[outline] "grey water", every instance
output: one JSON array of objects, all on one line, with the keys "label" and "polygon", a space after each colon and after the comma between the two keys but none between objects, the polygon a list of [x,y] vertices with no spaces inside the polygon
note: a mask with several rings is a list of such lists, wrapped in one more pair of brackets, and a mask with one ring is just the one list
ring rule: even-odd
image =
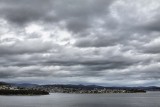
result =
[{"label": "grey water", "polygon": [[53,93],[49,95],[41,96],[0,96],[0,107],[160,107],[160,92],[148,92],[146,93],[137,93],[129,94],[125,93],[115,94],[67,94]]}]

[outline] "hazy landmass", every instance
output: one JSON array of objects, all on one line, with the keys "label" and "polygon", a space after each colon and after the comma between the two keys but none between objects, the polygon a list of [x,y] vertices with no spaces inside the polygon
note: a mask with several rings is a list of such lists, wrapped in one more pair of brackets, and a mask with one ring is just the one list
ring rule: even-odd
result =
[{"label": "hazy landmass", "polygon": [[62,84],[44,85],[32,84],[26,83],[20,84],[14,83],[10,83],[0,82],[0,95],[46,95],[50,93],[76,93],[81,94],[85,93],[89,94],[112,93],[145,93],[147,91],[160,91],[160,87],[151,86],[149,87],[109,87],[93,85],[76,85],[68,84],[66,85]]},{"label": "hazy landmass", "polygon": [[110,93],[144,93],[148,91],[160,91],[160,87],[153,86],[147,87],[109,87],[94,85],[81,85],[65,84],[55,84],[43,85],[33,84],[25,83],[21,84],[15,83],[10,83],[0,82],[0,95],[46,95],[50,93],[76,93],[81,94],[85,93],[90,94]]},{"label": "hazy landmass", "polygon": [[30,88],[25,88],[14,86],[13,84],[2,82],[0,82],[0,95],[47,95],[50,93],[44,90],[32,89],[33,88],[28,89]]}]

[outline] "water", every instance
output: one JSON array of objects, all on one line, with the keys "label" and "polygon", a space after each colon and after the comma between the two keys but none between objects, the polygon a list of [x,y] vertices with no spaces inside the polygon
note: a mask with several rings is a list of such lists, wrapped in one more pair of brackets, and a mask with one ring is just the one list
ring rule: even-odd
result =
[{"label": "water", "polygon": [[44,96],[0,96],[0,107],[160,107],[160,92],[146,92],[148,93],[143,93],[137,94],[139,93],[131,94],[124,93],[118,94],[61,94],[57,93]]}]

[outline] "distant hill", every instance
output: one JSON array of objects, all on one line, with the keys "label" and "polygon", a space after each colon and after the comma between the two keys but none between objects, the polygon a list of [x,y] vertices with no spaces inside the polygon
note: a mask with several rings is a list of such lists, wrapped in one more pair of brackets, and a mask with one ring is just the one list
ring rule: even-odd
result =
[{"label": "distant hill", "polygon": [[30,88],[38,86],[37,84],[24,83],[18,84],[20,83],[12,83],[0,82],[0,86],[3,85],[7,85],[19,87]]},{"label": "distant hill", "polygon": [[50,88],[58,87],[59,88],[66,88],[81,89],[85,89],[87,90],[96,89],[94,88],[99,89],[105,89],[103,88],[110,89],[121,89],[128,90],[135,89],[139,90],[152,91],[160,91],[160,87],[153,86],[143,87],[144,86],[138,87],[107,87],[95,85],[85,85],[79,84],[81,85],[66,84],[55,84],[51,85],[53,84],[43,85],[34,84],[26,83],[19,84],[17,83],[12,83],[0,82],[0,85],[9,85],[18,87],[27,88],[39,87]]},{"label": "distant hill", "polygon": [[24,88],[28,88],[37,87],[38,85],[37,84],[33,84],[27,83],[18,84],[14,83],[16,84],[12,84],[12,86],[23,87]]},{"label": "distant hill", "polygon": [[93,85],[74,85],[70,84],[66,85],[60,84],[55,84],[53,85],[41,85],[41,87],[43,87],[48,88],[46,87],[53,88],[51,87],[55,88],[53,87],[64,88],[69,88],[80,89],[78,88],[83,89],[88,89],[88,90],[97,88],[98,89],[105,89],[103,88],[108,89],[118,89],[116,90],[120,89],[129,90],[134,89],[138,90],[153,91],[160,91],[160,87],[153,86],[143,87],[108,87]]},{"label": "distant hill", "polygon": [[11,85],[8,83],[4,82],[0,82],[0,86],[3,85]]},{"label": "distant hill", "polygon": [[102,86],[90,85],[74,85],[70,84],[66,85],[60,84],[56,84],[54,85],[41,85],[42,88],[42,86],[46,88],[48,87],[53,88],[51,87],[55,88],[53,87],[63,88],[67,88],[80,89],[85,89],[89,90],[97,88],[97,89],[101,89],[106,88]]}]

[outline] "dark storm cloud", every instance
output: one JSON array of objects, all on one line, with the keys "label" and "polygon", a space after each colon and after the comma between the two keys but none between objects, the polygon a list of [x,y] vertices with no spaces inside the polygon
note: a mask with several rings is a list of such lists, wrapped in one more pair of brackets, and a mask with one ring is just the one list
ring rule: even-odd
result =
[{"label": "dark storm cloud", "polygon": [[55,13],[57,13],[58,18],[66,21],[66,25],[67,29],[68,29],[75,33],[80,33],[80,32],[85,30],[89,28],[92,24],[95,18],[99,17],[103,17],[101,16],[108,14],[108,9],[112,2],[113,4],[114,0],[98,0],[100,1],[93,0],[89,1],[83,0],[80,1],[80,0],[77,1],[73,0],[66,1],[62,0],[64,1],[59,1],[59,3],[57,3],[57,8],[55,9]]},{"label": "dark storm cloud", "polygon": [[93,0],[89,1],[81,0],[74,1],[76,0],[67,0],[69,1],[61,0],[31,0],[18,0],[14,1],[10,0],[2,0],[0,1],[1,7],[0,12],[2,17],[6,19],[10,22],[12,22],[19,25],[27,24],[28,22],[39,21],[43,21],[41,20],[48,22],[60,21],[64,20],[68,29],[74,32],[79,32],[89,27],[91,23],[90,22],[92,19],[89,17],[99,17],[103,15],[105,13],[107,13],[109,5],[114,1],[112,0],[98,0],[100,1]]},{"label": "dark storm cloud", "polygon": [[49,0],[43,1],[45,0],[34,0],[30,1],[22,0],[14,0],[16,1],[8,0],[2,0],[0,1],[1,7],[0,12],[2,17],[3,17],[9,21],[20,25],[23,24],[24,24],[31,21],[35,21],[40,19],[46,15],[50,6],[49,7],[50,2]]},{"label": "dark storm cloud", "polygon": [[149,1],[151,0],[136,0],[131,2],[130,0],[55,0],[0,0],[0,76],[1,80],[27,81],[35,82],[39,81],[38,83],[44,82],[69,83],[99,84],[106,85],[130,85],[134,86],[139,85],[152,85],[150,84],[160,85],[157,81],[160,81],[159,75],[160,51],[160,37],[159,14],[160,4],[159,0]]},{"label": "dark storm cloud", "polygon": [[143,28],[149,31],[160,31],[160,20],[156,20],[158,21],[154,21],[142,26]]}]

